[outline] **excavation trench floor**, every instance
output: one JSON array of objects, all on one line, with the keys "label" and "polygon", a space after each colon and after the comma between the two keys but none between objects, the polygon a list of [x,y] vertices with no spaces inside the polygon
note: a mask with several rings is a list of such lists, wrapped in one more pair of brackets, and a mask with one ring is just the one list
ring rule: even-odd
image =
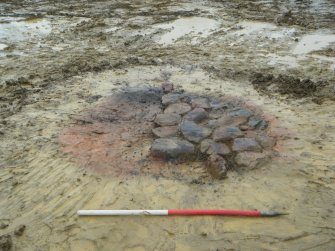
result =
[{"label": "excavation trench floor", "polygon": [[[101,2],[67,1],[7,1],[0,4],[0,235],[1,250],[13,250],[210,250],[333,250],[335,230],[334,181],[335,177],[334,30],[334,1],[208,1],[196,3],[186,1],[105,1]],[[153,139],[150,123],[139,126],[133,123],[112,123],[116,112],[125,117],[124,110],[135,116],[139,113],[128,105],[114,112],[111,103],[116,94],[129,89],[158,88],[166,81],[173,82],[177,90],[208,97],[237,97],[250,106],[259,108],[271,122],[271,127],[280,138],[275,147],[276,155],[266,164],[254,169],[236,168],[229,170],[225,180],[211,179],[201,160],[181,163],[152,161],[148,156]],[[287,212],[286,216],[275,218],[192,217],[77,217],[76,212],[81,209],[163,209],[168,208],[214,208],[273,210]],[[144,110],[141,115],[151,117],[157,110]],[[88,122],[87,114],[91,114],[97,123]]]}]

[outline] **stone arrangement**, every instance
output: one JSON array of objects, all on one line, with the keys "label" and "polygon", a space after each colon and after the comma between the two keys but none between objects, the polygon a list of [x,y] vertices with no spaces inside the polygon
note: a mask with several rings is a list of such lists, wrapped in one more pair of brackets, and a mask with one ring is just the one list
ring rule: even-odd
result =
[{"label": "stone arrangement", "polygon": [[276,143],[276,139],[268,135],[267,131],[269,124],[261,115],[239,104],[222,99],[191,95],[187,95],[184,93],[170,92],[174,89],[170,87],[166,94],[162,96],[162,113],[158,114],[154,121],[155,127],[152,131],[156,138],[152,144],[151,149],[151,155],[156,158],[167,160],[172,160],[187,161],[201,158],[206,160],[206,166],[211,175],[216,178],[223,178],[227,175],[227,170],[234,167],[243,166],[253,168],[261,164],[271,156],[272,150]]}]

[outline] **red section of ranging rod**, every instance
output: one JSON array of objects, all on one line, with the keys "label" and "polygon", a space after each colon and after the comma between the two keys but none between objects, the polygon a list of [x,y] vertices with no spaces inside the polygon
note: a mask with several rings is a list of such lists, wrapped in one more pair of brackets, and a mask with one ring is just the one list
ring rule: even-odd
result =
[{"label": "red section of ranging rod", "polygon": [[262,212],[254,210],[168,210],[168,215],[216,215],[235,216],[253,216],[258,217],[263,216],[262,213]]}]

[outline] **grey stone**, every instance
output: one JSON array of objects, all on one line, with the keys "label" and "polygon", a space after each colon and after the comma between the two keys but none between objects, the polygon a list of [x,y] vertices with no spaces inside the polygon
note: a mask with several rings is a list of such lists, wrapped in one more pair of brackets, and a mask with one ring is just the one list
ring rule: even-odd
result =
[{"label": "grey stone", "polygon": [[248,122],[248,126],[251,128],[256,128],[258,124],[260,124],[262,121],[262,119],[256,116],[254,116],[250,118]]},{"label": "grey stone", "polygon": [[163,127],[158,127],[153,129],[152,131],[155,136],[162,138],[172,137],[177,136],[178,132],[178,126],[167,126]]},{"label": "grey stone", "polygon": [[223,117],[217,120],[217,125],[222,127],[223,126],[237,127],[243,124],[245,124],[248,120],[248,118],[246,117],[240,117],[236,116],[224,115]]},{"label": "grey stone", "polygon": [[211,155],[212,154],[223,155],[227,155],[231,153],[230,149],[229,148],[226,144],[220,143],[218,143],[210,139],[206,139],[201,142],[200,149],[201,152],[204,153]]},{"label": "grey stone", "polygon": [[196,108],[186,114],[184,118],[191,121],[200,122],[203,120],[208,118],[208,113],[202,108]]},{"label": "grey stone", "polygon": [[217,100],[211,100],[210,103],[210,107],[213,109],[223,109],[221,108],[225,109],[228,108],[227,104],[221,101]]},{"label": "grey stone", "polygon": [[186,140],[182,140],[177,138],[159,138],[154,141],[151,147],[151,152],[152,156],[165,159],[178,158],[187,158],[193,155],[195,150],[194,145]]},{"label": "grey stone", "polygon": [[230,112],[229,115],[235,117],[244,117],[248,118],[254,114],[250,111],[242,108],[240,109],[238,109]]},{"label": "grey stone", "polygon": [[262,147],[266,149],[270,149],[274,147],[276,143],[276,139],[272,137],[268,136],[264,133],[265,134],[260,134],[256,136],[256,139]]},{"label": "grey stone", "polygon": [[210,106],[208,98],[196,97],[191,100],[191,104],[193,108],[202,108],[206,109],[210,108]]},{"label": "grey stone", "polygon": [[186,103],[173,103],[175,104],[170,104],[164,111],[164,113],[169,113],[184,114],[190,111],[191,109],[191,107]]},{"label": "grey stone", "polygon": [[232,145],[233,151],[252,151],[259,152],[263,149],[261,147],[255,139],[251,138],[236,138],[235,140],[234,138],[233,147]]},{"label": "grey stone", "polygon": [[254,116],[250,118],[248,122],[248,126],[251,128],[259,130],[263,130],[267,128],[268,127],[268,123],[264,120],[261,118],[257,116]]},{"label": "grey stone", "polygon": [[200,126],[195,123],[191,121],[183,121],[180,126],[181,131],[185,138],[193,142],[199,143],[201,140],[207,137],[211,134],[211,130],[207,128]]},{"label": "grey stone", "polygon": [[181,116],[179,114],[173,113],[166,113],[162,114],[158,114],[155,119],[154,122],[159,125],[162,126],[169,126],[178,125],[181,121]]},{"label": "grey stone", "polygon": [[206,166],[208,171],[214,178],[221,179],[225,178],[227,174],[227,168],[225,159],[223,157],[213,154],[215,155],[210,155],[206,162]]},{"label": "grey stone", "polygon": [[270,159],[270,154],[266,152],[258,153],[260,152],[240,152],[236,155],[235,160],[235,162],[238,166],[247,167],[252,169],[264,164]]},{"label": "grey stone", "polygon": [[213,120],[209,120],[207,123],[207,126],[210,128],[214,129],[215,128],[219,125],[217,120],[215,119],[211,119]]},{"label": "grey stone", "polygon": [[220,127],[215,130],[213,134],[213,139],[216,141],[227,141],[235,138],[238,137],[242,136],[242,133],[239,128],[235,127]]},{"label": "grey stone", "polygon": [[170,94],[163,95],[162,98],[162,104],[164,105],[168,105],[173,103],[177,103],[181,101],[182,95],[180,94],[174,94],[170,93]]}]

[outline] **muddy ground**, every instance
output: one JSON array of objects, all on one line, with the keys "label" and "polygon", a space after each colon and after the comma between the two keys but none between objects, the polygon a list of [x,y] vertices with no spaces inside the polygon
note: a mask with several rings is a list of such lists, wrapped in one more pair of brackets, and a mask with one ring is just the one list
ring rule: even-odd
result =
[{"label": "muddy ground", "polygon": [[[0,250],[245,250],[335,250],[334,156],[335,120],[334,85],[335,63],[335,6],[334,1],[184,1],[37,1],[0,1],[0,8],[0,219]],[[103,107],[113,94],[125,88],[158,87],[168,80],[179,88],[202,95],[221,95],[242,97],[276,120],[275,127],[283,139],[277,147],[277,156],[264,166],[251,170],[247,168],[231,170],[223,181],[209,178],[201,162],[176,164],[172,163],[162,164],[159,172],[137,172],[147,166],[141,162],[131,166],[135,170],[124,176],[122,170],[117,175],[92,168],[66,148],[63,139],[69,130],[82,129],[80,118],[88,111]],[[281,218],[257,219],[208,217],[148,218],[79,218],[75,212],[80,209],[157,209],[161,208],[229,208],[285,211],[290,214]],[[91,143],[82,148],[98,160],[113,161],[110,156],[98,156],[102,149],[100,143],[109,127],[104,124],[100,129],[76,131]],[[149,137],[123,151],[112,152],[112,157],[125,159],[140,154],[147,156],[151,140]],[[131,141],[129,134],[115,130],[123,137]],[[127,130],[138,130],[135,125],[128,125]]]}]

